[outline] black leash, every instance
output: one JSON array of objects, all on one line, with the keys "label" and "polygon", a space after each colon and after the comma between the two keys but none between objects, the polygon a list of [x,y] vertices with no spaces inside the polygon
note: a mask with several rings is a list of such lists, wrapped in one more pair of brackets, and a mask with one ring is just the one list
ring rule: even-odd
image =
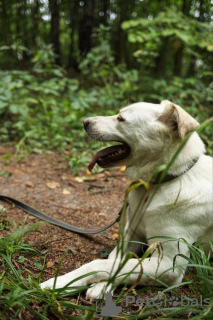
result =
[{"label": "black leash", "polygon": [[113,222],[106,226],[99,229],[94,230],[86,229],[82,229],[71,225],[53,218],[37,210],[26,204],[11,197],[0,195],[0,200],[8,203],[12,203],[16,205],[17,207],[30,214],[42,220],[48,221],[50,223],[70,231],[80,234],[95,234],[100,233],[106,230],[120,220],[120,216],[122,211],[122,209],[121,209],[116,218]]}]

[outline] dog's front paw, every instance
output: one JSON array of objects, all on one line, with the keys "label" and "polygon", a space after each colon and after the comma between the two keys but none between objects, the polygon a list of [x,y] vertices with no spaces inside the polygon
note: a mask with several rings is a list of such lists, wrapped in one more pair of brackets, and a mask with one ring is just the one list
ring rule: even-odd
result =
[{"label": "dog's front paw", "polygon": [[111,292],[113,295],[112,284],[107,285],[107,281],[101,281],[103,282],[93,284],[87,291],[86,295],[86,299],[91,301],[95,299],[100,299],[104,298],[105,291],[106,292]]},{"label": "dog's front paw", "polygon": [[42,289],[48,288],[52,289],[53,288],[54,280],[56,279],[53,278],[51,279],[50,279],[44,282],[40,283],[41,290]]},{"label": "dog's front paw", "polygon": [[[68,273],[62,276],[57,277],[55,287],[57,289],[63,288],[68,285],[69,286],[65,289],[70,292],[71,291],[76,290],[76,288],[72,288],[72,287],[85,286],[86,284],[84,280],[83,282],[83,279],[75,281],[75,278],[77,278],[77,277],[73,277],[72,272],[70,273]],[[52,278],[40,284],[40,286],[42,289],[47,288],[53,289],[55,278]],[[69,285],[70,281],[72,283]]]}]

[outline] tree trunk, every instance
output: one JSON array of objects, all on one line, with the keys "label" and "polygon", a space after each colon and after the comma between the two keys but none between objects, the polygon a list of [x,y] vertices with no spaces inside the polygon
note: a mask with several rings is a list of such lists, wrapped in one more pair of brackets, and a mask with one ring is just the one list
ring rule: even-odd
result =
[{"label": "tree trunk", "polygon": [[168,59],[170,51],[170,37],[165,37],[163,40],[162,46],[160,52],[160,53],[156,61],[157,62],[156,67],[156,72],[158,76],[158,77],[162,78],[166,78],[167,74]]},{"label": "tree trunk", "polygon": [[54,51],[57,56],[55,60],[56,64],[60,65],[60,43],[59,39],[60,33],[60,20],[59,1],[57,0],[49,0],[49,8],[51,16],[50,29],[50,40],[53,45]]},{"label": "tree trunk", "polygon": [[19,1],[16,5],[16,41],[20,40],[21,38],[22,40],[21,31],[21,23],[22,19],[20,19],[22,10],[21,9],[21,4]]},{"label": "tree trunk", "polygon": [[38,31],[40,18],[40,14],[39,7],[40,9],[40,4],[39,0],[35,0],[34,6],[32,11],[33,27],[33,44],[35,51],[37,48]]},{"label": "tree trunk", "polygon": [[71,42],[70,43],[69,55],[68,62],[68,67],[77,69],[77,63],[75,53],[77,51],[76,49],[76,45],[77,45],[75,37],[76,37],[78,28],[79,20],[79,0],[72,0],[74,1],[70,2],[70,25],[71,29],[70,38]]},{"label": "tree trunk", "polygon": [[[22,13],[22,24],[23,36],[22,41],[23,39],[23,44],[28,50],[29,48],[29,39],[30,33],[28,32],[27,9],[27,5],[26,0],[23,0]],[[23,57],[24,61],[28,61],[29,60],[29,56],[28,51],[23,51]]]},{"label": "tree trunk", "polygon": [[204,17],[204,0],[200,0],[199,3],[199,21],[203,22],[205,20]]},{"label": "tree trunk", "polygon": [[0,9],[1,7],[0,15],[1,13],[0,18],[1,22],[0,23],[1,29],[0,34],[2,35],[1,37],[3,41],[1,42],[5,44],[10,44],[11,33],[10,30],[10,19],[7,10],[8,6],[9,8],[7,0],[0,0]]},{"label": "tree trunk", "polygon": [[183,0],[182,10],[183,14],[184,14],[188,16],[189,16],[190,11],[192,3],[192,0]]},{"label": "tree trunk", "polygon": [[[177,39],[173,44],[174,60],[174,75],[177,76],[181,76],[182,74],[182,67],[184,48],[184,44],[181,40]],[[183,0],[182,9],[182,11],[185,16],[189,16],[192,2],[192,0]]]},{"label": "tree trunk", "polygon": [[119,26],[117,32],[117,51],[116,62],[119,63],[126,62],[127,53],[126,51],[127,37],[127,33],[121,28],[121,24],[125,21],[129,19],[132,11],[132,3],[128,1],[124,0],[119,0],[118,3],[120,10],[118,13],[120,15],[119,18]]},{"label": "tree trunk", "polygon": [[[173,45],[174,65],[174,75],[177,76],[181,76],[182,72],[182,65],[183,53],[184,47],[183,43],[179,40],[178,41],[177,39]],[[176,42],[176,47],[175,49],[175,44]]]},{"label": "tree trunk", "polygon": [[79,47],[81,55],[85,55],[90,51],[94,44],[92,37],[92,35],[95,23],[95,0],[88,0],[84,2],[82,19],[81,20],[79,26]]},{"label": "tree trunk", "polygon": [[100,11],[100,16],[98,20],[98,25],[100,24],[104,24],[102,25],[107,26],[108,24],[108,11],[110,7],[110,0],[103,0],[98,2],[100,3],[99,6],[99,12],[97,14],[99,17],[99,13]]}]

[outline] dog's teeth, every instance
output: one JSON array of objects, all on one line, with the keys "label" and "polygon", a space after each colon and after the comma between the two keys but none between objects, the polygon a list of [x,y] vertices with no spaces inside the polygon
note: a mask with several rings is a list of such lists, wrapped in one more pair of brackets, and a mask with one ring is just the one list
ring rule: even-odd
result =
[{"label": "dog's teeth", "polygon": [[[112,158],[120,155],[124,153],[125,153],[125,151],[121,149],[118,150],[118,151],[107,155],[108,158]],[[98,161],[101,162],[103,161],[103,158],[99,157],[101,158],[98,158]]]}]

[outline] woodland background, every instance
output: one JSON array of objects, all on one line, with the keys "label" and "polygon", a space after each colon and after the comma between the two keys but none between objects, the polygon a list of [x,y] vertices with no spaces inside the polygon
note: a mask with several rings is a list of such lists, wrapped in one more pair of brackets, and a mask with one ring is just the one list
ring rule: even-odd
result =
[{"label": "woodland background", "polygon": [[[73,152],[70,164],[73,168],[84,160],[84,155],[79,160],[78,151],[85,152],[85,141],[92,148],[97,148],[97,143],[88,141],[82,129],[82,118],[99,114],[112,115],[121,107],[133,102],[141,101],[158,102],[168,99],[182,106],[201,122],[212,115],[213,83],[213,0],[139,0],[88,0],[84,1],[76,0],[69,1],[63,0],[0,0],[0,143],[15,143],[17,150],[24,149],[30,152],[42,152],[48,148],[57,147],[59,151],[72,147]],[[207,126],[202,135],[210,153],[212,145],[210,139],[213,129]]]}]

